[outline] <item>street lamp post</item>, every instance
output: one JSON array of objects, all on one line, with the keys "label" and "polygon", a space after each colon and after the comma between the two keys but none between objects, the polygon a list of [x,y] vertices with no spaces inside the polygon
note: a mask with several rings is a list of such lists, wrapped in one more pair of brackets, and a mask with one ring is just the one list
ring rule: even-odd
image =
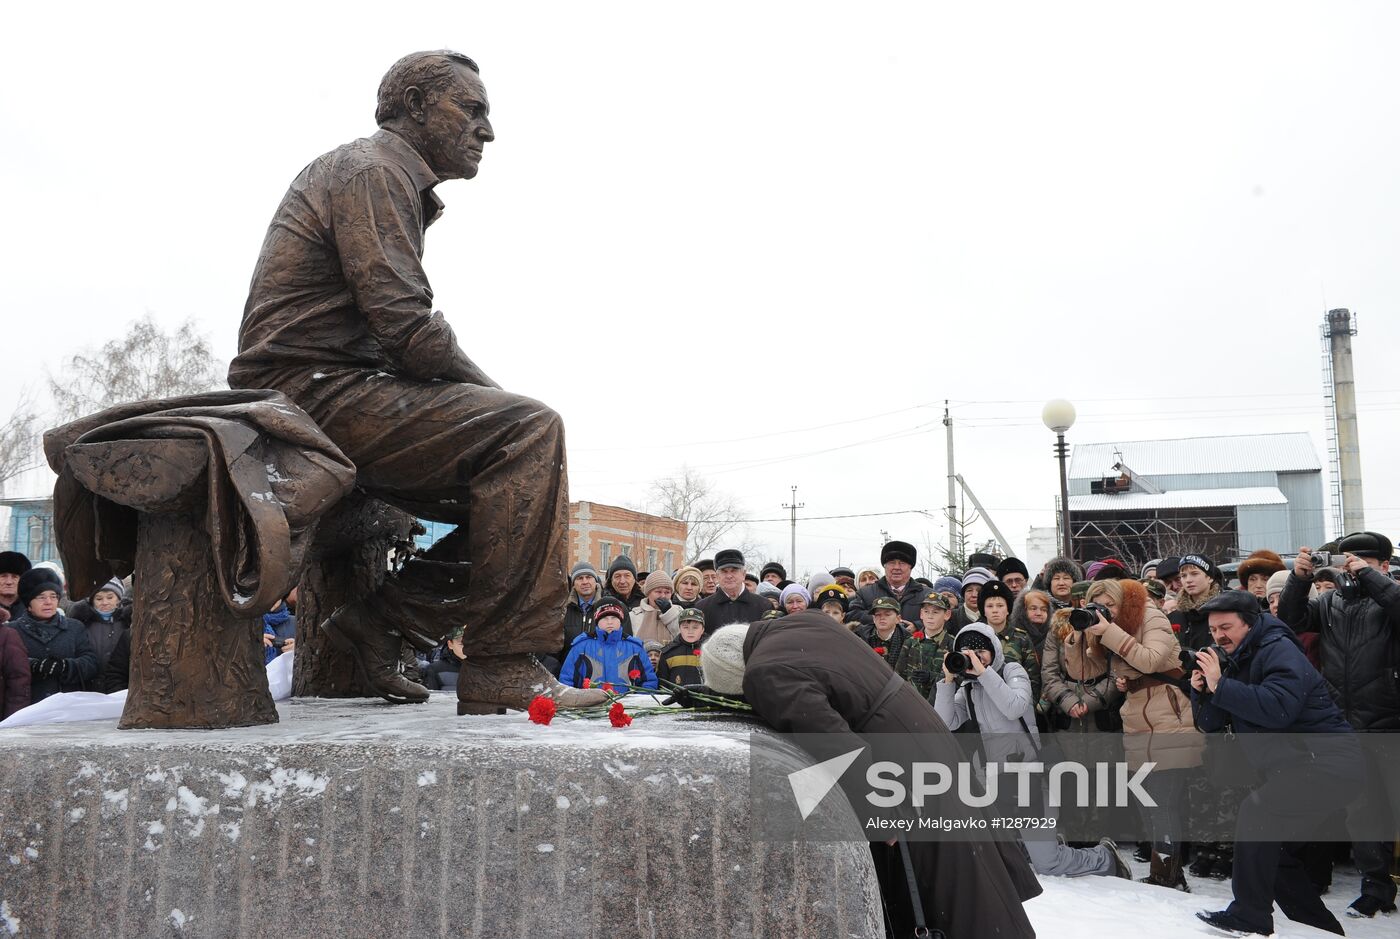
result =
[{"label": "street lamp post", "polygon": [[1065,441],[1065,433],[1075,423],[1076,411],[1072,403],[1063,399],[1055,399],[1045,405],[1042,412],[1042,420],[1047,427],[1058,436],[1054,451],[1059,463],[1062,537],[1062,549],[1064,558],[1073,559],[1067,479],[1067,466],[1068,446]]}]

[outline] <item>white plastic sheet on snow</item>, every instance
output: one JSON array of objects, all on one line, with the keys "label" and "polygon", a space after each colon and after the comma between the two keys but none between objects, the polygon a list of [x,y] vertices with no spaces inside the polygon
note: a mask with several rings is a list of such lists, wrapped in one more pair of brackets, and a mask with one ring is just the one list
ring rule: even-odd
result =
[{"label": "white plastic sheet on snow", "polygon": [[[0,729],[35,724],[119,719],[125,704],[127,691],[123,690],[110,694],[91,692],[75,692],[54,694],[17,712],[0,722]],[[267,666],[268,683],[274,702],[291,698],[294,657],[294,650],[280,655]]]}]

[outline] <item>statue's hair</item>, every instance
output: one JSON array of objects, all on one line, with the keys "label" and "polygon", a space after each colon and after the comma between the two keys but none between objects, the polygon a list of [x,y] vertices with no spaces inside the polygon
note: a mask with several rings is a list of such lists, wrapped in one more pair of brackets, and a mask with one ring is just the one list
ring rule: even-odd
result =
[{"label": "statue's hair", "polygon": [[398,60],[383,77],[378,89],[375,119],[378,126],[404,114],[403,95],[409,87],[418,87],[429,102],[433,101],[450,86],[457,65],[464,65],[479,74],[479,68],[471,58],[450,50],[437,50],[411,53]]}]

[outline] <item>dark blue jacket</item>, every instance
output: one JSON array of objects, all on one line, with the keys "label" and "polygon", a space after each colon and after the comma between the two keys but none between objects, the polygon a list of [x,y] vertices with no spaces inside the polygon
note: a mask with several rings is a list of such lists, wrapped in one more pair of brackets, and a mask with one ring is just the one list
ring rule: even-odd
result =
[{"label": "dark blue jacket", "polygon": [[33,677],[31,683],[31,702],[36,703],[55,693],[90,690],[97,691],[98,658],[89,640],[85,626],[79,621],[65,617],[60,611],[47,621],[36,620],[28,612],[8,624],[21,634],[32,668],[35,662],[51,657],[62,659],[66,667],[61,675],[41,678]]},{"label": "dark blue jacket", "polygon": [[[634,637],[623,634],[621,627],[609,633],[594,629],[596,634],[583,633],[576,637],[560,670],[560,680],[577,687],[583,687],[584,678],[591,679],[591,687],[597,687],[604,682],[611,683],[619,693],[625,693],[627,686],[656,689],[658,685],[656,676],[642,642]],[[629,675],[634,671],[640,673],[634,679]]]},{"label": "dark blue jacket", "polygon": [[1308,661],[1296,636],[1284,622],[1269,614],[1262,614],[1227,662],[1214,694],[1191,693],[1197,724],[1205,732],[1221,731],[1229,721],[1237,734],[1317,734],[1316,741],[1300,742],[1296,737],[1271,739],[1244,748],[1254,766],[1265,768],[1296,766],[1300,761],[1321,762],[1336,766],[1360,759],[1360,750],[1352,729],[1331,696],[1321,675]]}]

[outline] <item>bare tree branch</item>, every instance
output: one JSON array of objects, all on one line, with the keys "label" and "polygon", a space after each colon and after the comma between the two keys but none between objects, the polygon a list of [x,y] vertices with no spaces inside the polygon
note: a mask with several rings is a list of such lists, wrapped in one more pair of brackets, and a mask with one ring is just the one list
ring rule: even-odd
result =
[{"label": "bare tree branch", "polygon": [[37,414],[28,395],[21,399],[0,429],[0,493],[8,481],[43,462],[43,456],[36,430]]},{"label": "bare tree branch", "polygon": [[187,320],[173,333],[165,333],[148,313],[144,318],[130,325],[122,336],[108,342],[99,349],[84,349],[65,360],[59,374],[48,376],[49,389],[61,421],[68,421],[99,410],[126,402],[198,393],[222,386],[223,365],[215,360],[210,343],[197,330],[192,320]]},{"label": "bare tree branch", "polygon": [[743,522],[745,514],[736,499],[731,495],[717,491],[709,481],[686,465],[677,476],[656,480],[652,485],[649,497],[650,511],[655,514],[684,521],[687,525],[686,562],[690,563],[705,556],[721,545],[721,541]]}]

